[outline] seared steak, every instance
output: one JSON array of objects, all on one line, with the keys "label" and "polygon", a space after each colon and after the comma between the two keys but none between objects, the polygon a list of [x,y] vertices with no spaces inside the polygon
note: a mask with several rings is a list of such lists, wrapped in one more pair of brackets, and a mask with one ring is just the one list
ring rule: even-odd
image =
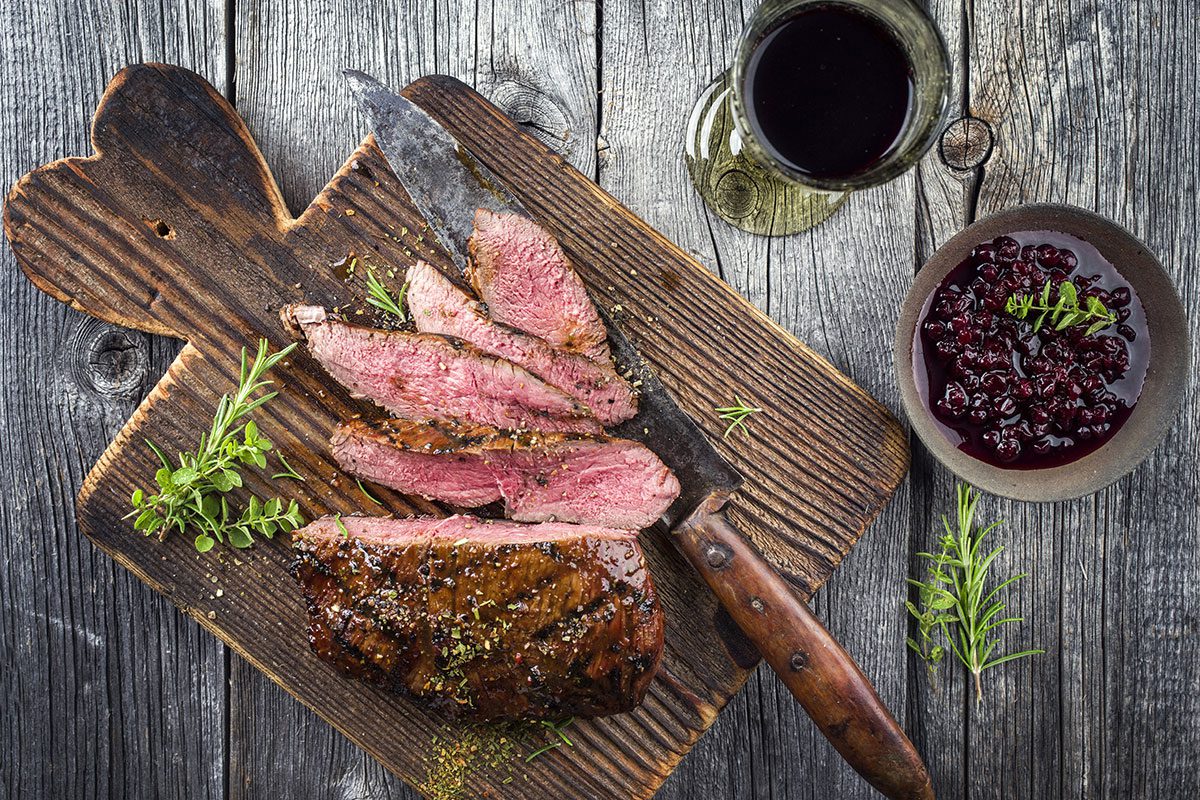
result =
[{"label": "seared steak", "polygon": [[405,420],[378,422],[356,420],[340,425],[333,435],[333,455],[345,471],[406,493],[420,495],[462,507],[476,507],[503,499],[508,517],[526,522],[557,521],[587,523],[625,529],[642,529],[656,522],[679,494],[680,486],[674,475],[653,452],[638,442],[601,436],[573,434],[503,432],[488,426],[416,423]]},{"label": "seared steak", "polygon": [[664,619],[635,534],[559,523],[528,525],[458,516],[444,519],[323,518],[293,533],[298,557],[294,569],[309,606],[311,643],[318,655],[348,674],[486,719],[534,719],[608,715],[636,708],[657,669],[663,650]]},{"label": "seared steak", "polygon": [[598,362],[578,353],[552,346],[545,340],[490,319],[481,304],[437,269],[420,260],[408,273],[407,302],[417,329],[423,332],[452,336],[466,341],[485,352],[511,361],[566,392],[591,410],[602,424],[610,427],[636,415],[636,399],[628,383],[615,373],[611,360]]},{"label": "seared steak", "polygon": [[555,346],[581,353],[604,364],[611,360],[606,331],[582,281],[554,237],[525,216],[481,209],[476,212],[474,233],[469,242],[471,258],[469,278],[492,318],[541,338]]},{"label": "seared steak", "polygon": [[374,329],[351,324],[329,316],[318,306],[289,306],[282,311],[285,322],[302,333],[312,354],[332,376],[357,396],[366,397],[395,414],[413,419],[464,420],[505,428],[599,433],[602,428],[591,412],[561,390],[508,361],[490,356],[459,340],[438,335]]}]

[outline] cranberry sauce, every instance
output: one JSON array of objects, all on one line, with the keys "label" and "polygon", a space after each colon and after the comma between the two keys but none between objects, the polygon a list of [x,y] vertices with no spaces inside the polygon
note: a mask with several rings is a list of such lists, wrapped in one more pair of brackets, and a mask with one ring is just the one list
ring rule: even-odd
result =
[{"label": "cranberry sauce", "polygon": [[[927,302],[914,343],[914,367],[924,399],[945,434],[969,455],[993,465],[1021,469],[1046,468],[1070,463],[1098,449],[1118,431],[1130,415],[1141,392],[1149,362],[1150,345],[1144,310],[1135,292],[1093,246],[1071,235],[1048,231],[1014,233],[980,245],[948,275]],[[1088,335],[1089,321],[1056,331],[1048,315],[1036,332],[1037,311],[1020,320],[1006,310],[1010,296],[1032,297],[1040,303],[1045,283],[1052,285],[1048,306],[1057,305],[1061,283],[1072,281],[1082,308],[1092,295],[1117,317],[1116,323]]]},{"label": "cranberry sauce", "polygon": [[803,8],[768,31],[757,43],[747,62],[743,87],[747,114],[757,139],[775,157],[798,172],[820,178],[849,178],[876,165],[894,151],[909,121],[914,91],[911,63],[896,35],[881,21],[844,4],[833,2]]}]

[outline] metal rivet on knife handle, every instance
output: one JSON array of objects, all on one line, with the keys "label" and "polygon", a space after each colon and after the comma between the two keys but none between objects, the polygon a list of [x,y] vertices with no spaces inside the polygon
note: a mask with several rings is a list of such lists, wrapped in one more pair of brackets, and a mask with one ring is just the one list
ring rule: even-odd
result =
[{"label": "metal rivet on knife handle", "polygon": [[728,566],[732,558],[732,552],[728,547],[718,543],[709,543],[706,549],[706,560],[709,565],[715,569],[722,569]]}]

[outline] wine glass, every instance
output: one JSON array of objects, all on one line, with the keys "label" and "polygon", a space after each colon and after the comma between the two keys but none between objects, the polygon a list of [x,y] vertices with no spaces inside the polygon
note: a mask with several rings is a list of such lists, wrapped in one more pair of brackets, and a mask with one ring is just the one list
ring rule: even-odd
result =
[{"label": "wine glass", "polygon": [[685,157],[691,178],[706,203],[727,222],[755,234],[782,235],[809,229],[830,217],[845,201],[851,191],[885,183],[914,166],[940,133],[949,100],[950,61],[943,37],[928,15],[910,0],[765,0],[744,27],[733,66],[703,91],[687,125]]}]

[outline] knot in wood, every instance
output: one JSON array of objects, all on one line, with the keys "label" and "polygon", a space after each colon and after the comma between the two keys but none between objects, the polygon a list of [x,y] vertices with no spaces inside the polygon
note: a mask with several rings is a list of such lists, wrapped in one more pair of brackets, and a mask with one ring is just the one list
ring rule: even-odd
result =
[{"label": "knot in wood", "polygon": [[148,373],[149,359],[144,342],[135,340],[129,332],[108,325],[97,320],[86,320],[80,327],[75,337],[77,357],[74,361],[74,370],[79,383],[90,388],[101,395],[113,398],[126,398],[140,395]]},{"label": "knot in wood", "polygon": [[982,165],[990,158],[994,147],[994,134],[990,125],[985,121],[975,117],[967,116],[954,121],[944,130],[939,143],[939,152],[941,160],[951,169],[957,171],[966,171]]},{"label": "knot in wood", "polygon": [[756,596],[751,598],[750,603],[753,610],[761,614],[765,611],[765,602],[760,598]]},{"label": "knot in wood", "polygon": [[789,665],[792,670],[798,672],[804,670],[808,665],[808,657],[803,651],[796,651],[790,656]]},{"label": "knot in wood", "polygon": [[732,169],[721,176],[716,185],[713,199],[717,204],[721,212],[736,220],[749,216],[757,211],[761,202],[762,192],[752,176],[742,170]]},{"label": "knot in wood", "polygon": [[715,569],[722,569],[728,566],[732,559],[732,552],[729,547],[723,544],[714,542],[707,545],[705,552],[705,559],[709,566]]},{"label": "knot in wood", "polygon": [[542,90],[523,80],[510,78],[495,84],[487,93],[489,99],[536,138],[559,152],[570,161],[576,144],[568,114],[563,107]]}]

